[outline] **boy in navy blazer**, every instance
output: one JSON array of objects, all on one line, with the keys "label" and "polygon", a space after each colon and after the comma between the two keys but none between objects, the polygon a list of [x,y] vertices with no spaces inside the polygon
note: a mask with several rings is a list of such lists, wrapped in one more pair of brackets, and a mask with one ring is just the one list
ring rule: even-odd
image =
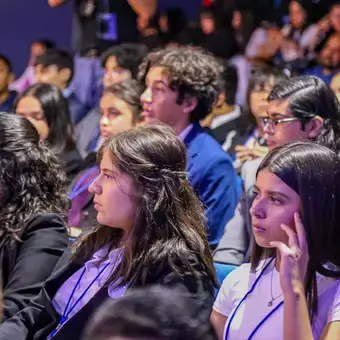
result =
[{"label": "boy in navy blazer", "polygon": [[222,71],[221,66],[212,56],[201,51],[188,48],[178,48],[174,49],[167,49],[151,53],[146,57],[140,67],[139,79],[145,83],[146,89],[141,98],[144,119],[146,124],[152,124],[160,121],[171,126],[180,139],[186,144],[188,154],[187,167],[191,184],[204,205],[206,209],[208,239],[212,250],[216,247],[223,233],[226,222],[232,218],[238,200],[236,175],[230,157],[213,138],[200,127],[199,122],[209,114],[221,91],[220,75]]}]

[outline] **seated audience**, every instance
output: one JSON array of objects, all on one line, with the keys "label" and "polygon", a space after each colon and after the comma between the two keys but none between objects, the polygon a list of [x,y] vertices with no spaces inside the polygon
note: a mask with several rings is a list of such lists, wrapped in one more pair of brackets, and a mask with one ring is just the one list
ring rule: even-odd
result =
[{"label": "seated audience", "polygon": [[229,59],[238,52],[237,44],[231,28],[224,27],[222,23],[222,18],[215,11],[208,8],[203,8],[200,14],[199,46],[214,54],[217,57],[225,59]]},{"label": "seated audience", "polygon": [[130,290],[132,291],[116,301],[112,300],[106,302],[95,314],[86,329],[83,340],[131,339],[140,340],[146,339],[151,340],[217,340],[211,324],[208,319],[206,314],[202,313],[196,302],[182,296],[181,292],[154,286],[149,288]]},{"label": "seated audience", "polygon": [[[100,107],[101,117],[99,126],[100,130],[100,135],[99,140],[93,140],[93,149],[97,151],[108,138],[126,130],[133,128],[137,124],[141,111],[140,103],[139,99],[141,94],[141,89],[135,81],[122,81],[124,82],[113,84],[105,88],[100,103]],[[72,189],[70,196],[72,202],[72,206],[68,214],[69,218],[68,222],[70,226],[84,229],[91,228],[95,220],[96,212],[93,206],[93,194],[89,193],[87,189],[91,183],[98,175],[99,171],[99,167],[91,162],[90,155],[87,160],[89,164],[87,169],[80,173],[71,185]]]},{"label": "seated audience", "polygon": [[323,49],[331,35],[335,33],[340,33],[340,1],[336,0],[331,2],[333,2],[328,15],[318,22],[317,27],[317,32],[313,41],[310,46],[311,51],[317,54]]},{"label": "seated audience", "polygon": [[12,82],[9,87],[10,89],[19,93],[23,92],[28,86],[32,85],[35,81],[35,62],[37,57],[45,53],[47,50],[55,47],[54,43],[48,40],[36,40],[31,45],[31,49],[29,62],[26,68],[21,76],[17,79]]},{"label": "seated audience", "polygon": [[282,37],[282,41],[280,51],[281,55],[280,56],[284,62],[290,62],[299,59],[303,59],[307,52],[309,46],[312,42],[317,31],[317,26],[310,22],[312,2],[308,0],[291,0],[289,6],[289,18],[290,22],[283,27],[281,31]]},{"label": "seated audience", "polygon": [[204,211],[187,178],[185,145],[175,136],[170,128],[165,126],[137,127],[110,138],[99,151],[100,173],[88,190],[94,194],[95,208],[98,212],[97,219],[99,226],[77,240],[70,252],[66,252],[52,275],[45,283],[38,298],[18,314],[0,326],[0,340],[11,339],[22,340],[27,338],[80,339],[84,328],[91,314],[109,297],[117,300],[132,288],[153,285],[167,286],[172,290],[179,290],[181,295],[191,297],[198,303],[203,312],[211,308],[216,280],[212,258],[206,236]]},{"label": "seated audience", "polygon": [[331,35],[320,52],[317,58],[318,65],[310,69],[307,69],[304,73],[304,75],[314,75],[320,78],[329,85],[334,75],[340,71],[340,33],[335,33]]},{"label": "seated audience", "polygon": [[267,115],[268,102],[267,98],[274,86],[281,81],[286,79],[287,77],[284,73],[274,68],[268,67],[261,67],[252,74],[248,87],[247,94],[247,104],[244,110],[245,111],[241,119],[243,119],[246,129],[243,134],[238,137],[228,151],[228,152],[235,157],[234,166],[239,172],[242,166],[246,161],[266,155],[268,151],[265,135],[261,119]]},{"label": "seated audience", "polygon": [[224,281],[214,305],[211,318],[220,339],[245,339],[256,338],[260,339],[295,340],[317,339],[334,340],[340,336],[340,255],[339,250],[340,234],[338,230],[340,219],[338,208],[340,204],[340,162],[338,154],[326,147],[309,142],[297,142],[273,150],[261,163],[256,173],[256,183],[254,189],[255,198],[251,208],[252,230],[255,240],[253,244],[251,263],[247,263],[234,270]]},{"label": "seated audience", "polygon": [[311,25],[309,17],[311,4],[309,0],[291,0],[289,4],[289,22],[280,30],[278,25],[270,24],[265,28],[261,27],[256,30],[247,48],[246,53],[248,57],[255,60],[269,61],[275,58],[276,62],[285,64],[297,60],[303,60],[316,33],[317,29],[315,25]]},{"label": "seated audience", "polygon": [[159,16],[158,27],[159,25],[160,36],[163,45],[176,44],[179,42],[179,37],[182,32],[186,27],[187,23],[187,18],[186,14],[181,7],[170,7]]},{"label": "seated audience", "polygon": [[244,54],[247,45],[255,28],[255,19],[250,10],[243,9],[241,5],[238,9],[238,7],[234,8],[232,15],[232,27],[234,31],[234,34],[238,49],[237,50],[237,54]]},{"label": "seated audience", "polygon": [[268,63],[278,51],[281,45],[282,37],[279,27],[276,24],[268,22],[263,22],[253,33],[247,45],[245,50],[245,54],[249,61],[255,64],[259,64]]},{"label": "seated audience", "polygon": [[140,37],[139,42],[144,45],[147,49],[149,51],[162,47],[163,43],[159,33],[158,19],[159,15],[157,15],[159,14],[155,15],[147,21],[146,22],[142,21],[138,21],[138,26]]},{"label": "seated audience", "polygon": [[78,151],[77,151],[75,142],[73,138],[73,125],[70,118],[68,103],[58,88],[49,84],[38,84],[28,87],[18,98],[14,107],[15,113],[26,118],[32,123],[39,133],[40,139],[46,141],[51,149],[58,155],[65,165],[68,178],[70,180],[82,170],[83,162]]},{"label": "seated audience", "polygon": [[124,43],[126,44],[117,45],[112,47],[105,52],[103,54],[101,58],[102,67],[106,70],[105,71],[103,82],[105,88],[115,83],[118,83],[124,80],[136,79],[138,71],[138,67],[140,63],[147,53],[147,50],[145,46],[140,44],[132,44]]},{"label": "seated audience", "polygon": [[[236,69],[233,65],[223,62],[223,71],[221,75],[222,89],[223,90],[220,94],[217,102],[213,107],[212,111],[204,120],[200,121],[200,126],[210,129],[216,140],[221,144],[223,148],[227,151],[234,137],[235,136],[243,132],[244,127],[239,118],[241,117],[241,108],[235,104],[235,100],[238,82],[238,77]],[[232,134],[232,138],[228,138],[225,137],[230,133]],[[228,140],[228,147],[225,148],[224,143]]]},{"label": "seated audience", "polygon": [[42,143],[36,130],[29,121],[19,116],[0,113],[0,185],[1,189],[0,202],[0,288],[3,292],[3,321],[10,318],[19,311],[25,308],[29,303],[40,291],[45,281],[50,275],[68,243],[68,237],[65,225],[65,219],[69,204],[67,196],[66,176],[59,161],[49,148]]},{"label": "seated audience", "polygon": [[143,108],[144,124],[150,125],[160,121],[172,127],[177,135],[187,146],[188,160],[187,167],[191,184],[206,208],[208,241],[211,247],[216,247],[222,235],[225,224],[233,216],[238,197],[238,191],[236,175],[231,158],[226,154],[218,143],[200,127],[199,122],[205,118],[211,111],[221,92],[220,74],[221,66],[212,56],[199,50],[184,48],[167,49],[149,54],[142,63],[140,69],[140,80],[145,83],[146,89],[141,98]]},{"label": "seated audience", "polygon": [[[281,82],[274,87],[268,98],[269,103],[266,117],[262,118],[263,128],[267,135],[267,144],[270,151],[286,143],[298,140],[314,140],[340,154],[340,113],[339,104],[333,91],[319,78],[310,76],[306,77],[297,77]],[[233,219],[226,225],[224,234],[214,254],[214,261],[239,265],[245,262],[249,261],[253,236],[249,210],[254,198],[253,191],[256,171],[262,159],[259,158],[246,162],[242,169],[243,193],[236,209]]]},{"label": "seated audience", "polygon": [[5,55],[0,55],[0,112],[13,112],[13,105],[18,92],[10,91],[9,87],[10,83],[14,80],[14,76],[12,68],[12,65],[9,59]]},{"label": "seated audience", "polygon": [[73,57],[68,52],[58,49],[49,49],[42,55],[37,57],[35,63],[35,76],[37,82],[45,83],[57,86],[63,93],[68,102],[72,121],[75,125],[79,123],[88,112],[90,108],[85,106],[79,99],[69,86],[72,80],[74,72],[74,64]]},{"label": "seated audience", "polygon": [[[112,47],[103,54],[101,59],[102,65],[105,70],[103,81],[103,85],[104,89],[113,84],[128,80],[135,79],[137,76],[138,68],[139,64],[147,52],[145,46],[138,44],[123,44]],[[78,149],[83,158],[86,158],[89,154],[98,150],[98,141],[100,141],[100,133],[99,122],[101,118],[100,108],[92,109],[76,128],[76,137]],[[138,86],[134,83],[129,83],[133,86]]]}]

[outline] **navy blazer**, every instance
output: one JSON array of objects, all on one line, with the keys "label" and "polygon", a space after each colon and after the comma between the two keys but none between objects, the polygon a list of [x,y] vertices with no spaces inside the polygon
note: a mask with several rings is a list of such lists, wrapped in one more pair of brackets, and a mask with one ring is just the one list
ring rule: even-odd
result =
[{"label": "navy blazer", "polygon": [[206,209],[206,214],[208,222],[207,228],[208,236],[208,240],[211,247],[215,248],[223,234],[226,223],[233,217],[238,200],[237,180],[231,157],[223,150],[219,143],[203,130],[199,124],[194,124],[192,129],[184,140],[187,147],[187,156],[189,179],[196,193],[200,198]]}]

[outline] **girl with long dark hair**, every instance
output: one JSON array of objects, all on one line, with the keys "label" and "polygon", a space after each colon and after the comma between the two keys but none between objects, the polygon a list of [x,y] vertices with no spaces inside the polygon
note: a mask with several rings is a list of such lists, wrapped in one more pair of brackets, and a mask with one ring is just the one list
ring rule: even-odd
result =
[{"label": "girl with long dark hair", "polygon": [[340,216],[338,207],[340,203],[340,161],[338,155],[330,149],[312,142],[297,142],[274,149],[263,161],[258,169],[254,191],[255,197],[251,210],[252,226],[254,241],[251,262],[240,266],[225,279],[214,306],[211,318],[219,334],[219,339],[271,339],[298,340],[315,339],[332,340],[338,338],[340,331],[340,254],[339,246],[340,238],[339,228]]},{"label": "girl with long dark hair", "polygon": [[113,136],[105,142],[99,153],[100,173],[88,190],[93,193],[99,227],[80,238],[74,245],[70,254],[66,253],[52,276],[46,282],[39,297],[23,311],[0,327],[0,339],[37,339],[49,337],[55,339],[79,339],[86,322],[93,311],[97,307],[108,297],[118,299],[130,288],[156,284],[168,286],[194,298],[207,310],[212,304],[216,282],[212,257],[206,237],[204,211],[200,202],[189,184],[186,171],[186,148],[169,127],[156,125],[132,129]]}]

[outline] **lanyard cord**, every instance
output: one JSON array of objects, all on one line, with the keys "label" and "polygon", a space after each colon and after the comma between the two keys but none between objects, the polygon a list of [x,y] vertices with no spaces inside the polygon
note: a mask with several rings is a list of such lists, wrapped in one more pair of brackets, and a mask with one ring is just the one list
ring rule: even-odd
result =
[{"label": "lanyard cord", "polygon": [[[68,317],[70,314],[87,293],[94,283],[101,275],[109,265],[111,263],[107,263],[99,272],[89,285],[71,307],[70,304],[76,289],[80,283],[82,278],[83,278],[86,269],[84,268],[76,284],[73,289],[66,306],[62,316],[57,327],[52,331],[48,339],[52,339],[54,336],[63,325],[68,319]],[[70,305],[70,309],[68,311],[68,309]]]},{"label": "lanyard cord", "polygon": [[[245,295],[241,300],[235,309],[229,320],[225,335],[225,340],[228,340],[228,337],[233,319],[235,318],[237,312],[241,306],[247,298],[254,290],[259,281],[266,270],[268,268],[275,258],[272,258],[261,272],[259,276],[255,281],[251,288]],[[252,339],[255,334],[262,325],[283,305],[283,301],[275,307],[256,327],[252,332],[249,337],[248,340]]]}]

